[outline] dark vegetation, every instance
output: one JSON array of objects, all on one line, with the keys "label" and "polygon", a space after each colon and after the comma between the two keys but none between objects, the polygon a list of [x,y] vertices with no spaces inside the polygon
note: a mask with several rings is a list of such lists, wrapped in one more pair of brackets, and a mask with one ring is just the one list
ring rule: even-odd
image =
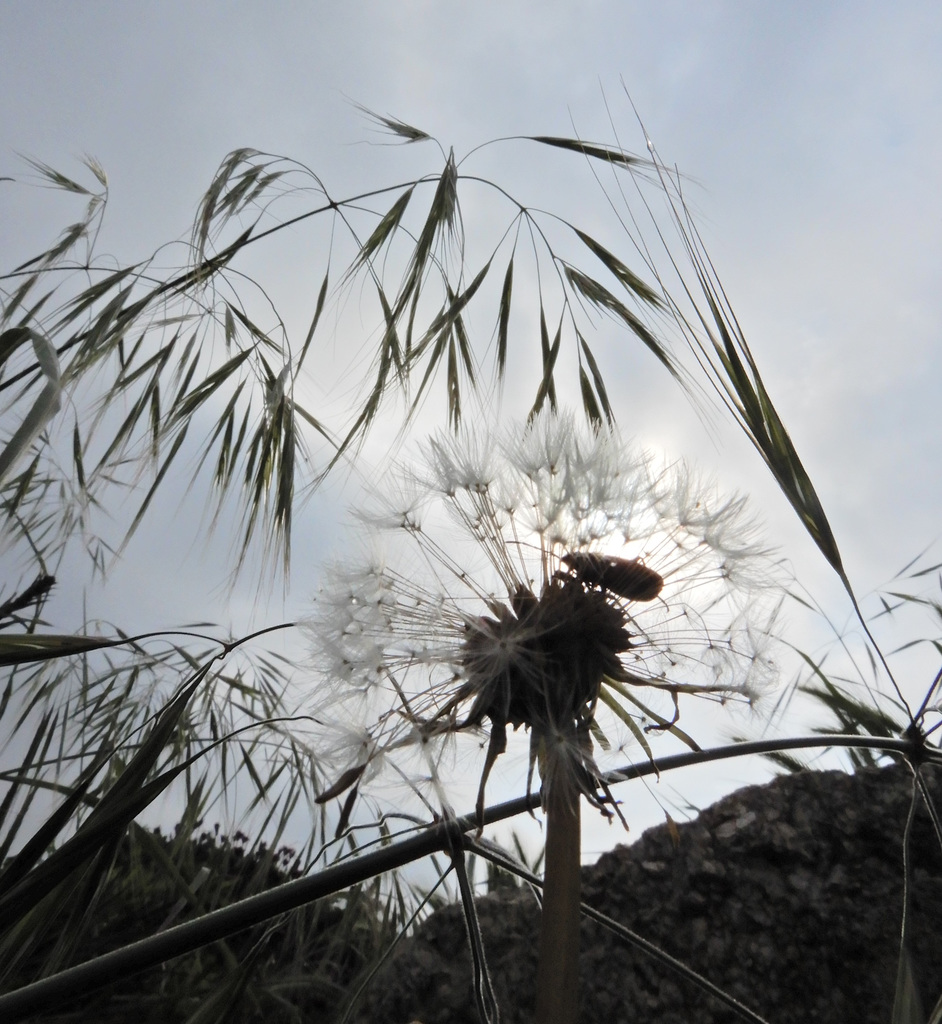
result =
[{"label": "dark vegetation", "polygon": [[[347,1000],[400,930],[395,908],[372,884],[317,902],[142,973],[117,979],[104,990],[79,998],[38,1019],[51,1022],[99,1021],[103,1022],[208,1020],[289,1022],[339,1019]],[[301,876],[295,850],[254,845],[240,832],[228,837],[218,830],[168,836],[134,826],[109,850],[103,850],[82,880],[46,919],[48,927],[29,936],[18,957],[9,987],[30,982],[61,961],[63,950],[74,943],[86,960],[156,934],[161,930]]]}]

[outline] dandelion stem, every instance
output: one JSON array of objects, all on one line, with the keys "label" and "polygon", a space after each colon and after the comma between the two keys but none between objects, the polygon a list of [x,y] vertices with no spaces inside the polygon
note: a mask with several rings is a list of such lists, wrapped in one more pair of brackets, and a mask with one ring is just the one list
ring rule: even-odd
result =
[{"label": "dandelion stem", "polygon": [[543,895],[537,978],[536,1019],[540,1024],[576,1024],[579,1007],[579,938],[581,887],[581,865],[580,794],[574,785],[566,785],[567,775],[560,772],[549,789],[546,811],[546,835]]}]

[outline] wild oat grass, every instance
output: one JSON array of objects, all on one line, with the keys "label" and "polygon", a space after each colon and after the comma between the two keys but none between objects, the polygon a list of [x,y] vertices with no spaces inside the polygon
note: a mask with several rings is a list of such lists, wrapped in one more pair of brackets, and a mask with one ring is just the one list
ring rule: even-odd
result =
[{"label": "wild oat grass", "polygon": [[[290,159],[242,147],[223,158],[186,239],[130,262],[100,255],[108,177],[92,158],[76,178],[33,161],[40,183],[75,196],[83,210],[58,239],[0,277],[0,401],[4,402],[0,484],[6,578],[0,597],[0,726],[4,731],[0,835],[0,981],[0,1009],[5,1021],[49,1011],[64,999],[82,999],[113,978],[223,940],[189,966],[213,961],[214,991],[184,965],[162,975],[193,1020],[217,1019],[261,989],[292,1020],[290,990],[274,980],[287,961],[309,968],[310,935],[357,968],[330,983],[369,978],[391,933],[399,934],[441,894],[413,892],[397,871],[416,858],[441,855],[440,879],[453,875],[466,908],[481,1019],[498,1018],[474,915],[468,855],[496,856],[476,830],[539,804],[537,792],[498,808],[485,805],[487,772],[503,748],[507,725],[531,729],[531,759],[545,785],[556,733],[571,786],[560,806],[576,813],[582,798],[611,813],[621,780],[654,772],[652,736],[683,737],[674,705],[689,689],[749,694],[735,664],[761,665],[765,620],[746,647],[686,594],[749,584],[748,558],[726,558],[698,577],[683,546],[644,547],[653,534],[621,529],[620,518],[651,499],[644,487],[619,510],[597,488],[618,473],[582,465],[579,514],[562,502],[564,529],[537,503],[542,529],[529,520],[534,508],[484,501],[445,434],[429,443],[439,463],[438,495],[470,502],[456,512],[492,579],[462,573],[460,554],[429,543],[406,516],[390,528],[411,531],[419,566],[435,577],[419,587],[412,564],[370,577],[392,604],[364,599],[365,576],[351,590],[379,623],[389,611],[398,647],[394,650],[364,621],[388,702],[385,716],[345,720],[331,759],[290,686],[296,668],[254,636],[234,639],[203,625],[181,633],[128,637],[118,625],[65,634],[47,619],[62,571],[81,552],[90,578],[104,578],[132,534],[147,529],[158,494],[183,486],[204,486],[211,525],[237,524],[233,573],[262,562],[287,580],[295,513],[302,495],[357,458],[366,437],[399,401],[398,431],[409,432],[426,397],[442,385],[447,430],[477,440],[480,459],[490,455],[473,414],[481,395],[504,384],[527,405],[533,438],[551,420],[576,433],[557,392],[578,396],[590,446],[614,435],[619,403],[607,385],[599,328],[616,329],[698,403],[709,392],[747,436],[846,591],[864,645],[853,671],[801,649],[801,687],[837,720],[819,723],[822,735],[748,742],[657,759],[657,768],[819,745],[893,751],[911,764],[915,789],[942,831],[922,776],[938,762],[939,673],[901,685],[855,594],[824,508],[776,407],[686,204],[683,177],[661,159],[644,129],[640,156],[614,143],[534,134],[490,143],[491,152],[524,150],[538,173],[545,154],[582,161],[611,210],[614,242],[583,230],[578,213],[547,213],[474,172],[475,150],[458,157],[421,129],[392,117],[371,115],[383,132],[432,154],[427,175],[352,195],[333,192],[312,169]],[[261,871],[248,890],[203,875],[188,837],[236,788],[250,793],[244,806],[260,812],[258,864],[270,861],[292,814],[306,807],[311,837],[280,886]],[[424,759],[428,807],[363,820],[348,805],[338,823],[315,798],[365,789],[370,773],[408,751]],[[279,309],[274,283],[246,272],[250,254],[323,224],[307,319],[300,327]],[[455,731],[482,729],[490,728],[476,812],[453,818],[433,748]],[[554,656],[576,644],[570,623],[548,613],[556,594],[611,619],[576,705],[550,715],[544,698],[586,659]],[[138,881],[144,892],[178,893],[193,918],[130,946],[113,908]],[[937,567],[918,566],[884,601],[883,614],[919,607],[932,619],[909,636],[939,657]],[[318,626],[319,666],[336,689],[364,679],[365,640],[350,664],[336,600],[333,619]],[[134,822],[170,790],[181,806],[180,841],[164,846]],[[596,760],[619,729],[646,755],[610,774]],[[895,1022],[915,1022],[913,978],[906,969],[904,915]],[[337,366],[333,343],[353,306],[359,341],[352,364]],[[730,556],[742,535],[703,528],[705,552]],[[231,937],[301,906],[308,910],[249,939]],[[673,529],[693,529],[699,507],[694,499],[674,510]],[[116,534],[105,514],[127,495],[134,509]],[[578,838],[573,813],[559,837],[571,863]],[[579,1001],[553,997],[548,1012],[574,1020]],[[642,684],[668,697],[667,709],[652,708],[636,694]],[[658,631],[687,608],[680,644]],[[530,339],[539,341],[538,360],[510,360]],[[311,379],[340,401],[311,404]],[[483,197],[494,204],[489,217],[465,216]],[[499,857],[503,867],[530,879],[517,858]],[[114,947],[106,957],[76,967],[87,953]],[[727,1002],[742,1019],[759,1020],[752,1010]],[[440,472],[450,458],[451,496]]]}]

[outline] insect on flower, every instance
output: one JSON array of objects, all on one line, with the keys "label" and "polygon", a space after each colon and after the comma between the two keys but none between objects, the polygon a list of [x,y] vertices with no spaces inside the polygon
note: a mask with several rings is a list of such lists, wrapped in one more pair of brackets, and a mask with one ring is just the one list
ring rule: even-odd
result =
[{"label": "insect on flower", "polygon": [[[663,470],[611,432],[578,429],[571,417],[546,415],[502,435],[436,435],[426,444],[416,465],[397,472],[374,511],[358,515],[378,553],[364,565],[339,564],[330,570],[309,626],[318,674],[318,719],[334,718],[336,735],[356,738],[356,743],[324,741],[323,760],[332,783],[322,797],[368,786],[377,776],[398,779],[447,808],[449,754],[462,735],[488,732],[476,804],[481,815],[489,772],[508,744],[508,729],[529,731],[529,776],[539,770],[543,798],[556,783],[610,816],[614,803],[596,759],[597,748],[617,754],[649,728],[673,729],[682,695],[753,700],[772,672],[766,648],[775,601],[769,602],[774,564],[759,542],[740,498],[720,498],[677,464]],[[659,691],[670,701],[663,713],[655,707]]]},{"label": "insect on flower", "polygon": [[657,599],[665,583],[660,575],[636,559],[627,559],[584,552],[575,552],[562,555],[561,560],[575,579],[585,584],[609,591],[626,599],[644,602]]}]

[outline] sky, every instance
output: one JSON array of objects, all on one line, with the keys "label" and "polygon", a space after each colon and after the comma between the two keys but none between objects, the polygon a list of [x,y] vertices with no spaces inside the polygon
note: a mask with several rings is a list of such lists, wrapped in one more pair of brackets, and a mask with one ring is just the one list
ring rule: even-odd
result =
[{"label": "sky", "polygon": [[[374,136],[354,102],[420,127],[460,155],[488,139],[517,134],[573,135],[608,141],[612,130],[605,104],[629,149],[640,141],[626,88],[662,158],[684,171],[701,232],[772,395],[828,511],[854,585],[864,596],[939,538],[942,432],[939,427],[942,309],[942,192],[935,182],[942,159],[942,12],[936,3],[730,2],[478,2],[224,3],[18,2],[0,2],[0,175],[30,179],[19,153],[77,175],[82,153],[95,156],[108,172],[111,194],[104,248],[132,260],[187,232],[199,199],[224,155],[241,145],[297,158],[341,193],[435,167],[435,154],[366,145]],[[296,542],[296,569],[285,604],[224,590],[223,555],[207,569],[190,544],[173,560],[165,547],[139,542],[94,601],[105,619],[133,606],[139,618],[128,629],[171,624],[180,615],[255,623],[303,613],[317,582],[309,568],[332,551],[349,493],[320,493],[306,507]],[[645,363],[613,364],[609,384],[623,432],[702,464],[725,484],[750,492],[798,576],[827,601],[836,599],[834,583],[755,456],[731,429],[708,434],[690,406]],[[5,266],[51,240],[66,221],[62,197],[5,186],[0,193],[0,236]],[[545,206],[573,202],[565,175],[557,186],[534,175],[521,149],[486,151],[479,166],[527,185]],[[174,534],[174,504],[161,504],[151,537]],[[262,267],[274,279],[298,282],[296,265]],[[743,780],[724,766],[717,788]]]}]

